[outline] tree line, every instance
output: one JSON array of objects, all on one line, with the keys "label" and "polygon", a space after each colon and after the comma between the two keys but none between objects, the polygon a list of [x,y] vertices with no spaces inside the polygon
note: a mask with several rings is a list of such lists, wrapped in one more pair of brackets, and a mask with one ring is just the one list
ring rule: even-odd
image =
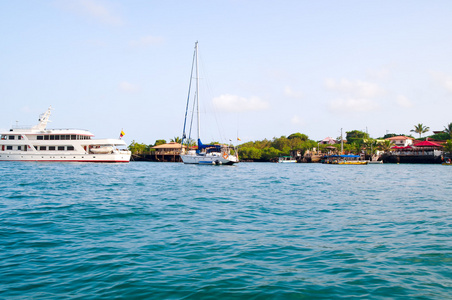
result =
[{"label": "tree line", "polygon": [[[405,134],[399,134],[391,133],[379,138],[370,138],[368,133],[358,130],[346,131],[346,135],[341,146],[341,137],[336,138],[337,144],[322,144],[317,141],[309,139],[308,135],[297,132],[293,133],[288,136],[275,137],[270,140],[266,139],[258,141],[252,141],[244,143],[238,146],[240,160],[245,161],[270,161],[280,156],[290,156],[293,151],[299,151],[302,156],[308,151],[314,151],[318,153],[339,153],[342,148],[345,153],[351,153],[355,154],[364,153],[368,155],[372,155],[378,150],[385,152],[390,151],[394,145],[390,141],[384,139]],[[168,142],[164,139],[160,139],[149,145],[132,141],[128,147],[133,155],[144,155],[151,154],[155,149],[151,148]],[[442,132],[432,135],[427,138],[431,139],[445,141],[444,147],[445,151],[452,153],[452,123],[449,123]],[[423,140],[422,135],[431,129],[423,124],[416,124],[411,132],[419,134],[419,140]],[[182,140],[178,137],[175,137],[169,141],[179,143]],[[213,142],[210,144],[218,144],[218,142]]]}]

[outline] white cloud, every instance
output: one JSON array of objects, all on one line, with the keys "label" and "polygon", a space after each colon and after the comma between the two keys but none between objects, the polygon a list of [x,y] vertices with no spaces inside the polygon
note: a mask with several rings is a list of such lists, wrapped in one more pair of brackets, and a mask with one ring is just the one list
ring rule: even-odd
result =
[{"label": "white cloud", "polygon": [[284,89],[284,94],[288,97],[293,98],[300,99],[304,96],[303,95],[301,92],[297,92],[293,91],[291,87],[287,86]]},{"label": "white cloud", "polygon": [[334,112],[342,112],[346,113],[348,112],[352,113],[359,112],[366,112],[375,110],[379,108],[379,105],[372,100],[363,98],[349,98],[345,99],[337,99],[329,102],[329,109]]},{"label": "white cloud", "polygon": [[131,93],[138,91],[139,87],[136,85],[124,81],[119,84],[120,91],[121,90],[125,92],[133,92]]},{"label": "white cloud", "polygon": [[413,103],[406,97],[402,95],[400,95],[396,98],[396,102],[398,105],[399,106],[403,108],[409,108],[413,107]]},{"label": "white cloud", "polygon": [[154,36],[147,35],[149,36],[144,36],[136,40],[131,41],[130,44],[133,47],[145,47],[147,46],[160,44],[163,42],[163,38]]},{"label": "white cloud", "polygon": [[381,95],[385,91],[374,83],[367,82],[359,80],[353,81],[346,79],[342,79],[339,81],[332,79],[326,79],[325,83],[327,88],[331,90],[340,92],[352,97],[359,98],[372,98]]},{"label": "white cloud", "polygon": [[253,97],[249,98],[242,97],[235,95],[225,94],[218,97],[213,98],[212,102],[218,108],[228,112],[237,112],[256,111],[265,110],[269,108],[268,102],[264,101],[257,97]]},{"label": "white cloud", "polygon": [[58,3],[63,7],[68,10],[70,10],[80,14],[88,16],[94,19],[99,22],[111,25],[123,25],[123,20],[118,16],[105,4],[98,0],[73,0],[71,1],[59,1]]},{"label": "white cloud", "polygon": [[446,89],[451,92],[452,92],[452,76],[450,76],[441,72],[430,72],[431,75],[435,80],[438,83]]}]

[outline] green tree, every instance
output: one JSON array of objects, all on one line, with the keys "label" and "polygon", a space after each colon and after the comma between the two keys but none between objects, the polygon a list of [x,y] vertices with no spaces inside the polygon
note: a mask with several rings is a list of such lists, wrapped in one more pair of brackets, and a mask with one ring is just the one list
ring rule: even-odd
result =
[{"label": "green tree", "polygon": [[447,140],[445,144],[444,145],[444,151],[448,153],[450,156],[452,153],[452,140]]},{"label": "green tree", "polygon": [[378,150],[385,152],[389,152],[394,144],[389,140],[385,140],[385,141],[378,143],[377,146]]},{"label": "green tree", "polygon": [[289,134],[288,139],[293,139],[297,138],[303,141],[307,141],[308,140],[308,136],[304,134],[298,133],[294,133],[290,135]]},{"label": "green tree", "polygon": [[419,134],[419,138],[421,138],[422,134],[427,132],[431,129],[429,127],[425,126],[421,123],[418,123],[420,124],[413,126],[416,128],[409,131],[412,132],[414,132]]},{"label": "green tree", "polygon": [[452,137],[452,123],[450,123],[446,126],[445,127],[445,131],[444,129],[445,133],[447,133],[451,139]]},{"label": "green tree", "polygon": [[158,141],[157,139],[154,145],[154,146],[163,145],[161,144],[166,144],[167,143],[166,140],[162,139],[159,139]]},{"label": "green tree", "polygon": [[271,160],[270,159],[279,157],[281,152],[280,150],[273,148],[275,147],[269,147],[271,148],[267,148],[263,149],[262,154],[262,158],[267,161]]},{"label": "green tree", "polygon": [[144,144],[140,143],[137,143],[133,140],[129,146],[128,145],[128,149],[132,152],[132,155],[140,155],[145,153],[148,152],[148,146]]},{"label": "green tree", "polygon": [[350,131],[346,132],[346,139],[348,144],[353,144],[354,142],[358,142],[363,143],[361,142],[365,139],[368,139],[369,137],[368,133],[366,133],[362,131],[356,130],[352,130],[354,131]]},{"label": "green tree", "polygon": [[174,138],[170,140],[170,142],[181,143],[181,141],[182,141],[180,137],[174,137]]},{"label": "green tree", "polygon": [[373,154],[374,154],[377,149],[377,141],[374,139],[369,139],[371,138],[364,140],[364,146],[366,150],[366,153]]}]

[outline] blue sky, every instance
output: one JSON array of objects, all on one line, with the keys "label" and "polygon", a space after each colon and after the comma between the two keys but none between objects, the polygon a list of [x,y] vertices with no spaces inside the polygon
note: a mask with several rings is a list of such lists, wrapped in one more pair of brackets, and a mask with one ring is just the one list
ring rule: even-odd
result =
[{"label": "blue sky", "polygon": [[0,95],[2,106],[0,113],[0,128],[8,129],[19,120],[19,125],[34,125],[39,115],[51,104],[54,109],[49,128],[81,128],[90,130],[98,137],[117,137],[122,128],[126,134],[125,140],[152,144],[157,139],[169,139],[181,135],[194,43],[199,40],[201,72],[202,135],[204,142],[235,140],[238,135],[243,141],[270,139],[300,131],[315,140],[340,136],[340,130],[367,130],[372,137],[382,137],[386,132],[408,134],[415,124],[422,123],[432,130],[441,130],[452,121],[452,34],[451,1],[216,1],[149,1],[140,0],[118,1],[90,0],[14,1],[2,0],[0,4]]}]

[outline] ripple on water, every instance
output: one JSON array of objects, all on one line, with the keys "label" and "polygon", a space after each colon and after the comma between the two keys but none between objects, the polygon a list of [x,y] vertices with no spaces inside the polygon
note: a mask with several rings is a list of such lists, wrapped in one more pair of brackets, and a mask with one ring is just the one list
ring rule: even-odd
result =
[{"label": "ripple on water", "polygon": [[452,217],[449,193],[452,180],[448,169],[430,165],[389,165],[348,168],[315,164],[296,164],[289,166],[274,164],[242,164],[232,167],[216,168],[157,163],[103,164],[32,164],[10,163],[0,165],[6,180],[0,181],[0,262],[0,298],[13,299],[157,298],[184,299],[238,299],[381,298],[395,298],[444,299],[450,297],[452,252]]}]

